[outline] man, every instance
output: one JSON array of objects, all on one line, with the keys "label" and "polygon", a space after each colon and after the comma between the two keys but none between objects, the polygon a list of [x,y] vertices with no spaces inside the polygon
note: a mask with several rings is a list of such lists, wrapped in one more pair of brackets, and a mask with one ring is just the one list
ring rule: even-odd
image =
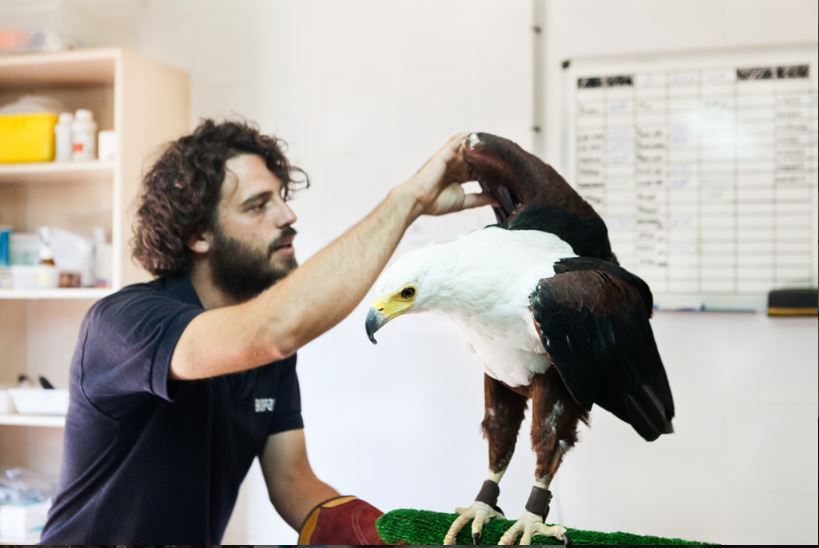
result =
[{"label": "man", "polygon": [[[456,135],[411,178],[391,190],[380,206],[299,268],[294,257],[295,215],[286,202],[303,172],[289,164],[276,140],[243,123],[205,121],[191,134],[173,142],[147,174],[135,225],[134,256],[157,280],[125,288],[93,305],[83,322],[70,373],[71,402],[66,423],[60,483],[41,542],[65,544],[168,543],[219,544],[241,484],[254,458],[259,457],[272,504],[288,524],[303,531],[302,539],[316,543],[361,543],[378,541],[373,522],[379,511],[354,497],[339,498],[339,492],[317,478],[307,461],[296,371],[296,351],[346,317],[361,300],[390,257],[407,227],[421,214],[438,215],[491,203],[484,194],[465,194],[460,184],[466,179],[459,148],[465,135]],[[363,533],[349,520],[366,515]]]}]

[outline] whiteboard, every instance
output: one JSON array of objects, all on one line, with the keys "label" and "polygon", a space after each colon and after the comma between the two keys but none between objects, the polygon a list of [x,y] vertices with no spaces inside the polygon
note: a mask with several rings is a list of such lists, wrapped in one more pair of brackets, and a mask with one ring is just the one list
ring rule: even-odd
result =
[{"label": "whiteboard", "polygon": [[768,290],[781,287],[817,287],[817,196],[817,48],[813,47],[661,55],[632,58],[573,59],[564,63],[566,98],[564,123],[569,181],[606,221],[612,245],[621,265],[640,276],[651,286],[658,308],[729,309],[764,309]]}]

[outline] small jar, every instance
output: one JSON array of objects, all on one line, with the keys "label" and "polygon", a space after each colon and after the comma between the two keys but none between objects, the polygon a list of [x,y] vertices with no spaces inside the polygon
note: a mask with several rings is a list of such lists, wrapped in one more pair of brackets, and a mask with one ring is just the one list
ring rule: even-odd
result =
[{"label": "small jar", "polygon": [[73,139],[72,134],[73,114],[69,112],[64,112],[59,115],[59,120],[54,129],[55,135],[55,146],[56,152],[55,161],[62,162],[71,161],[73,157]]}]

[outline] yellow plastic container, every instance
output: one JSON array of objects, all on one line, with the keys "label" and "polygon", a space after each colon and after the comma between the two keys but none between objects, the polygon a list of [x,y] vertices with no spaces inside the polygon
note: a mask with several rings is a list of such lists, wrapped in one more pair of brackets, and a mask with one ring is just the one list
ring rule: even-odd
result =
[{"label": "yellow plastic container", "polygon": [[55,141],[54,128],[58,121],[58,113],[44,113],[16,114],[0,114],[0,163],[45,162],[54,160],[55,152]]}]

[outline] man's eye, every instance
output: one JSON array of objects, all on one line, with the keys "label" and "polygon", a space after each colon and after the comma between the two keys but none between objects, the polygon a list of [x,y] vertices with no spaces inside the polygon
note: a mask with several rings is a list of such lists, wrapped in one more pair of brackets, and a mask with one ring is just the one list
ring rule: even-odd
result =
[{"label": "man's eye", "polygon": [[250,208],[251,211],[260,211],[264,210],[269,203],[269,201],[264,201],[266,202],[261,202],[255,205]]}]

